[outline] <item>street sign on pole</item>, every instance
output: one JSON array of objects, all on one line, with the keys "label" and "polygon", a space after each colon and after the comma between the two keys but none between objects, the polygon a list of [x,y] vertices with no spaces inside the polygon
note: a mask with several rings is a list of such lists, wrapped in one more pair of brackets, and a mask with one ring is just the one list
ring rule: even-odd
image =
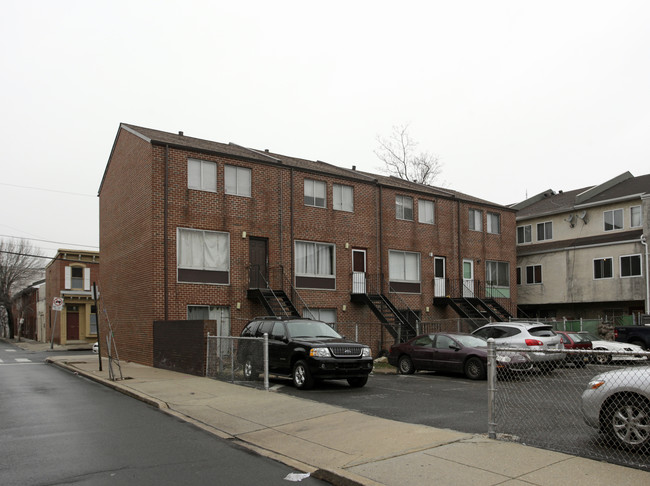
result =
[{"label": "street sign on pole", "polygon": [[59,297],[54,297],[53,302],[52,309],[56,311],[62,311],[64,302],[63,298]]}]

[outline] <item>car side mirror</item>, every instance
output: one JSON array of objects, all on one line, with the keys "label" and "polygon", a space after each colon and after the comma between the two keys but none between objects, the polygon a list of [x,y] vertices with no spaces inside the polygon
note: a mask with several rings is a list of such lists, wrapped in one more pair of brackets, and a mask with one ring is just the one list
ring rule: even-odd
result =
[{"label": "car side mirror", "polygon": [[453,344],[448,347],[453,350],[458,351],[461,349],[459,346]]}]

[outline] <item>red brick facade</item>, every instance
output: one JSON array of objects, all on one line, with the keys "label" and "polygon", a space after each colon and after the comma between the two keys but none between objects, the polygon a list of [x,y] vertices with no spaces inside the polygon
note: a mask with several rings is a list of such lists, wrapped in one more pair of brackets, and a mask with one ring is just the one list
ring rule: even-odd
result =
[{"label": "red brick facade", "polygon": [[[55,257],[46,268],[46,339],[49,343],[54,336],[53,343],[62,344],[87,343],[91,344],[97,341],[95,304],[91,290],[93,283],[99,282],[99,253],[91,251],[69,250],[60,249]],[[54,297],[63,299],[63,308],[59,311],[53,309]]]},{"label": "red brick facade", "polygon": [[[266,313],[260,304],[248,298],[251,237],[268,240],[268,264],[273,273],[282,268],[287,281],[294,281],[295,241],[317,242],[335,246],[335,290],[298,289],[303,302],[312,309],[335,309],[337,321],[359,323],[359,340],[371,345],[376,354],[381,342],[365,330],[378,321],[366,306],[349,301],[352,288],[352,249],[365,249],[367,276],[388,281],[390,249],[420,254],[420,292],[400,293],[400,297],[426,321],[455,316],[451,310],[433,307],[433,257],[445,257],[447,278],[462,279],[462,259],[475,261],[475,279],[485,280],[485,261],[492,260],[510,263],[511,298],[516,301],[515,213],[510,209],[458,193],[309,161],[255,151],[127,125],[120,126],[100,189],[100,243],[102,262],[101,301],[114,329],[120,358],[152,365],[153,321],[188,319],[188,306],[205,305],[230,308],[231,333],[237,336],[249,318]],[[229,234],[230,260],[229,284],[202,284],[178,282],[177,243],[178,228],[218,231]],[[217,163],[217,191],[213,192],[188,188],[188,158]],[[251,169],[251,197],[226,194],[224,185],[226,165]],[[304,204],[304,179],[326,182],[326,208],[312,207]],[[332,203],[334,183],[353,187],[353,212],[333,210]],[[396,219],[396,195],[413,198],[413,221]],[[424,199],[435,204],[435,224],[418,223],[418,203]],[[483,210],[483,231],[468,230],[469,208]],[[487,212],[500,214],[500,234],[488,234],[485,230]],[[102,334],[106,322],[102,314]],[[382,336],[384,343],[392,339]]]}]

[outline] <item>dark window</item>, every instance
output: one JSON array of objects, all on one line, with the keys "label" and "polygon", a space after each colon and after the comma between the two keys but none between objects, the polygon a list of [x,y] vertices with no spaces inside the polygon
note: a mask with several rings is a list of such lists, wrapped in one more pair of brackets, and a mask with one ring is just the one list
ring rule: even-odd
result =
[{"label": "dark window", "polygon": [[624,256],[620,258],[621,272],[621,277],[641,276],[641,255],[632,255],[630,256]]},{"label": "dark window", "polygon": [[612,262],[612,258],[604,258],[600,259],[594,260],[594,279],[613,278],[613,272],[612,268],[613,266]]}]

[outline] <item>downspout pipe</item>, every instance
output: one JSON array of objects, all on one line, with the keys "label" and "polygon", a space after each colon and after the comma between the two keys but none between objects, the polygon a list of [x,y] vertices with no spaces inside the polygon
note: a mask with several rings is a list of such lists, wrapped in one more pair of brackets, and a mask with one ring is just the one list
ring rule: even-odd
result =
[{"label": "downspout pipe", "polygon": [[640,240],[641,244],[645,246],[645,286],[646,290],[645,303],[645,313],[650,316],[650,282],[649,267],[648,244],[646,235],[642,235]]},{"label": "downspout pipe", "polygon": [[169,321],[168,271],[168,201],[169,153],[169,145],[165,144],[164,171],[164,196],[163,219],[163,262],[164,296],[164,320]]}]

